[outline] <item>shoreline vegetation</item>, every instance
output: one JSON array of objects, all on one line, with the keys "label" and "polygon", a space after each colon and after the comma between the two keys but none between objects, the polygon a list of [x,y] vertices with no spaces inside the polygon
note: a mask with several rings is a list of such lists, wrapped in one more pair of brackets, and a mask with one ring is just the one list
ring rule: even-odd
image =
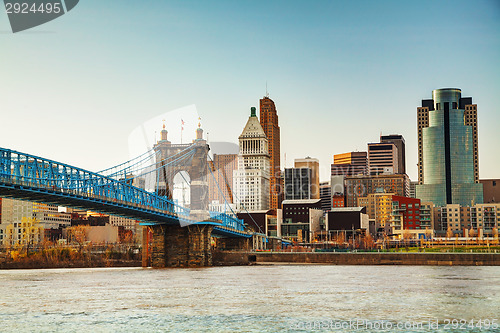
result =
[{"label": "shoreline vegetation", "polygon": [[141,253],[137,248],[112,245],[106,246],[97,246],[82,248],[67,246],[44,247],[36,249],[30,249],[9,248],[0,250],[0,269],[32,269],[55,268],[80,268],[103,267],[141,267]]}]

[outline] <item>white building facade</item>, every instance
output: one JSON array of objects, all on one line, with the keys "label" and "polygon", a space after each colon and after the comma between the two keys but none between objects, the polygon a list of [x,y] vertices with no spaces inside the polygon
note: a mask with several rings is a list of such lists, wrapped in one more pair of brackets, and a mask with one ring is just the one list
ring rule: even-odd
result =
[{"label": "white building facade", "polygon": [[235,195],[236,210],[245,211],[267,210],[269,207],[270,171],[270,156],[268,150],[268,141],[264,131],[261,126],[256,114],[256,109],[252,107],[250,116],[242,133],[239,137],[238,169],[233,171],[233,188]]}]

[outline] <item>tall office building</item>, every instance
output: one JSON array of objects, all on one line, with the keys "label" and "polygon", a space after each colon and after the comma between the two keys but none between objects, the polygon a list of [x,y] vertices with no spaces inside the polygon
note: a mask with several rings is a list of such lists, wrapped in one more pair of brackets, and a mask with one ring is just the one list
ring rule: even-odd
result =
[{"label": "tall office building", "polygon": [[321,206],[323,211],[326,212],[330,211],[332,208],[332,191],[330,183],[330,181],[325,181],[327,182],[321,182],[320,185],[320,192]]},{"label": "tall office building", "polygon": [[397,146],[393,143],[368,143],[368,166],[370,175],[391,174],[396,174],[400,173],[398,167],[399,167],[398,158],[398,150]]},{"label": "tall office building", "polygon": [[239,210],[245,210],[252,211],[269,209],[269,178],[270,158],[268,152],[268,140],[256,116],[256,108],[252,106],[250,116],[243,131],[239,137],[239,146],[238,169],[233,172],[233,189],[238,200],[236,208]]},{"label": "tall office building", "polygon": [[210,203],[215,200],[222,204],[226,203],[232,203],[234,202],[232,185],[233,187],[233,171],[237,169],[237,154],[213,154],[213,161],[208,162],[210,170],[208,175],[209,195],[209,201]]},{"label": "tall office building", "polygon": [[397,157],[398,171],[397,173],[402,174],[406,173],[406,168],[405,145],[405,141],[403,136],[398,134],[392,134],[390,135],[381,136],[380,139],[380,143],[392,143],[397,147],[398,153]]},{"label": "tall office building", "polygon": [[419,183],[416,187],[416,196],[423,201],[433,202],[437,206],[443,206],[447,204],[458,204],[466,206],[483,202],[483,188],[479,181],[478,164],[477,115],[477,105],[472,103],[472,97],[461,98],[461,89],[451,88],[433,90],[432,100],[422,100],[422,106],[417,108],[418,120],[419,172]]},{"label": "tall office building", "polygon": [[311,168],[311,199],[320,199],[319,186],[319,160],[315,158],[307,157],[303,159],[295,159],[294,164],[295,168]]},{"label": "tall office building", "polygon": [[284,200],[294,200],[311,199],[311,188],[312,170],[309,168],[285,168],[284,173],[285,173],[284,180]]},{"label": "tall office building", "polygon": [[276,107],[273,100],[271,100],[267,95],[260,100],[260,123],[268,141],[270,161],[270,209],[277,209],[281,208],[282,194],[282,185],[280,166],[280,128],[278,124],[278,117]]},{"label": "tall office building", "polygon": [[367,175],[368,165],[367,152],[347,152],[349,153],[335,154],[334,157],[334,162],[331,166],[331,176],[351,176],[360,174],[363,175]]}]

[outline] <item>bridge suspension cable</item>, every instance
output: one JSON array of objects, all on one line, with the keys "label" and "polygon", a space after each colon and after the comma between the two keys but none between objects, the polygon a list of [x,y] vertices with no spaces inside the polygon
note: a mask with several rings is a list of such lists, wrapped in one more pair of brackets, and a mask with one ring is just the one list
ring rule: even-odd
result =
[{"label": "bridge suspension cable", "polygon": [[[218,189],[222,195],[222,198],[223,196],[225,202],[225,206],[227,205],[236,218],[238,216],[237,215],[229,204],[216,179],[210,167],[209,168],[209,169],[216,184]],[[260,233],[264,233],[245,206],[239,199],[235,193],[233,191],[233,195],[235,199],[239,201],[241,205],[248,215],[252,221],[258,229]],[[231,188],[227,180],[227,178],[222,172],[222,176],[224,180],[226,185],[229,189]],[[209,154],[208,156],[213,165],[215,166],[213,159],[212,159]],[[221,173],[220,168],[218,168],[218,172]]]}]

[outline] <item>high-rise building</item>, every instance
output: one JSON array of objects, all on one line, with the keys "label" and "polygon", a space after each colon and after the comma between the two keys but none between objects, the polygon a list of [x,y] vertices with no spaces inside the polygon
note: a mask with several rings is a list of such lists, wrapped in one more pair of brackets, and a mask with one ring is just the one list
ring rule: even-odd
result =
[{"label": "high-rise building", "polygon": [[422,100],[422,106],[417,108],[418,120],[419,172],[419,183],[416,187],[416,196],[423,201],[433,202],[437,206],[443,206],[447,204],[459,204],[465,206],[483,202],[483,187],[479,182],[478,165],[477,118],[477,105],[472,103],[472,97],[461,98],[461,89],[451,88],[433,90],[431,100]]},{"label": "high-rise building", "polygon": [[320,192],[321,206],[323,211],[326,212],[330,211],[332,208],[332,191],[330,183],[330,181],[325,181],[327,182],[321,182],[320,185]]},{"label": "high-rise building", "polygon": [[391,174],[395,174],[400,173],[398,167],[399,166],[398,159],[398,150],[397,146],[393,143],[368,143],[368,167],[370,175]]},{"label": "high-rise building", "polygon": [[274,102],[267,95],[260,100],[260,123],[268,141],[270,161],[270,194],[269,198],[270,202],[269,209],[277,209],[281,208],[282,194],[282,187],[280,163],[280,128],[278,122],[278,117],[276,107]]},{"label": "high-rise building", "polygon": [[380,139],[380,143],[393,143],[397,148],[398,153],[397,156],[398,172],[396,172],[402,174],[406,173],[406,168],[405,145],[405,141],[403,136],[398,134],[392,134],[390,135],[381,136]]},{"label": "high-rise building", "polygon": [[233,187],[233,171],[237,169],[237,154],[214,154],[212,161],[209,161],[208,183],[209,187],[209,202],[217,201],[223,205],[226,201],[230,204],[234,202],[232,185]]},{"label": "high-rise building", "polygon": [[319,186],[319,160],[315,158],[307,157],[303,159],[295,159],[294,166],[295,164],[295,168],[311,168],[311,199],[320,199]]},{"label": "high-rise building", "polygon": [[268,140],[264,131],[257,118],[256,112],[256,108],[252,107],[250,116],[243,131],[239,137],[239,145],[238,168],[233,174],[233,189],[237,198],[237,209],[250,211],[263,210],[269,209],[269,186],[270,178],[269,174],[270,162],[270,158],[268,152]]},{"label": "high-rise building", "polygon": [[311,199],[311,188],[312,170],[309,168],[285,168],[284,173],[285,173],[284,180],[284,194],[285,200],[292,200]]},{"label": "high-rise building", "polygon": [[351,176],[360,174],[363,175],[367,175],[368,165],[367,152],[347,152],[349,153],[335,154],[334,157],[334,162],[331,166],[331,176]]}]

